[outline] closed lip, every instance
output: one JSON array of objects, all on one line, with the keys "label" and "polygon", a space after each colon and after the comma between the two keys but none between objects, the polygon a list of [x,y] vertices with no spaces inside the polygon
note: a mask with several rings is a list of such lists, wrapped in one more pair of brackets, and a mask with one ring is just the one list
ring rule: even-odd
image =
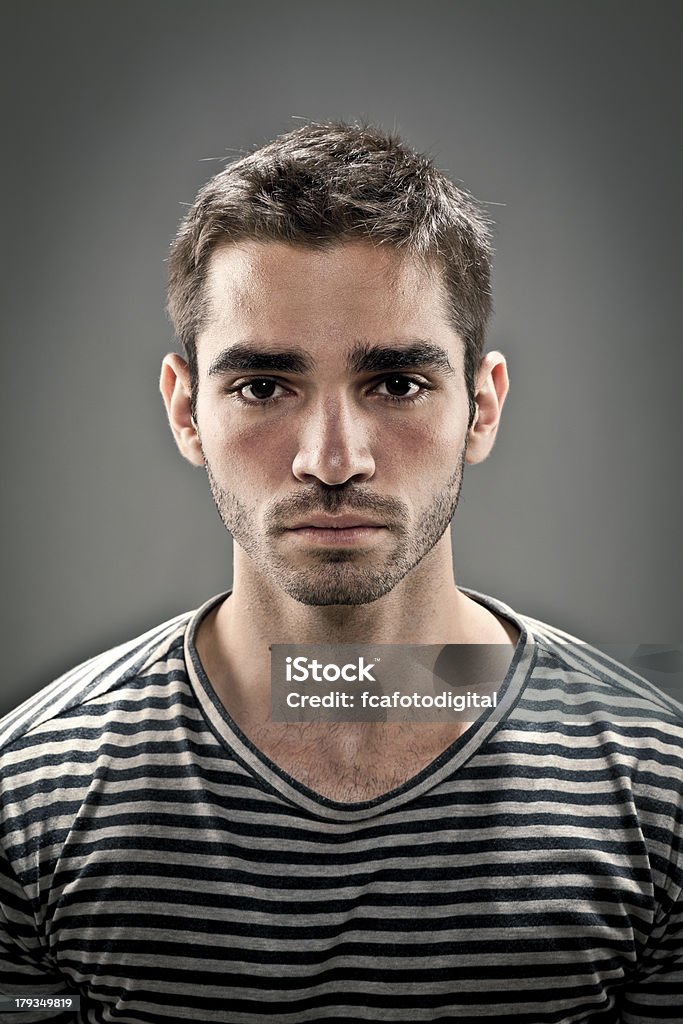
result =
[{"label": "closed lip", "polygon": [[366,527],[377,528],[381,528],[384,524],[354,515],[346,515],[333,517],[327,516],[317,515],[309,518],[304,521],[298,522],[288,528],[294,530],[310,528],[339,530]]}]

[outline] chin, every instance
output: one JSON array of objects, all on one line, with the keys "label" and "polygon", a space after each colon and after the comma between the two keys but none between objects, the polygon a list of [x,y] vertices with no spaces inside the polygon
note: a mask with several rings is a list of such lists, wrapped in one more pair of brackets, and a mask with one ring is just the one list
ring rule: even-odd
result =
[{"label": "chin", "polygon": [[291,597],[299,603],[309,606],[357,606],[373,603],[391,592],[405,575],[378,571],[359,570],[343,571],[340,563],[329,562],[326,567],[313,571],[304,571],[282,578],[275,577],[274,581]]},{"label": "chin", "polygon": [[331,593],[315,593],[297,590],[288,590],[288,595],[301,604],[311,607],[330,607],[334,606],[341,607],[358,606],[372,603],[385,595],[384,593],[369,594],[364,592],[351,594],[342,592]]}]

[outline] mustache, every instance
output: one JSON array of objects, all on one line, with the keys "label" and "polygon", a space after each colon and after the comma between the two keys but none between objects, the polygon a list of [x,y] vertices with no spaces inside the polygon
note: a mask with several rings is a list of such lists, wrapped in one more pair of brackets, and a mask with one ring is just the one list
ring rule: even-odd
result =
[{"label": "mustache", "polygon": [[408,518],[408,508],[402,501],[358,489],[354,486],[341,485],[333,487],[317,486],[303,492],[292,495],[273,504],[266,513],[264,519],[267,532],[274,535],[286,532],[288,527],[281,524],[296,518],[317,513],[338,514],[349,512],[368,512],[382,520],[383,524],[399,533],[405,532],[404,524]]}]

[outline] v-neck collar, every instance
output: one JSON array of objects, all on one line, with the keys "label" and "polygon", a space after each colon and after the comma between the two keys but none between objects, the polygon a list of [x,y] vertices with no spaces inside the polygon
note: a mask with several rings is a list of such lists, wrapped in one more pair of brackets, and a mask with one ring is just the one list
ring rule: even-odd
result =
[{"label": "v-neck collar", "polygon": [[219,742],[255,777],[287,803],[298,807],[307,814],[340,822],[361,821],[392,810],[420,796],[453,774],[477,752],[517,703],[535,664],[535,643],[528,627],[507,604],[475,591],[460,586],[462,592],[488,609],[513,623],[520,633],[508,670],[498,693],[496,708],[487,710],[456,740],[415,775],[397,787],[369,800],[354,802],[340,802],[322,795],[295,779],[266,755],[244,734],[223,705],[202,666],[195,644],[198,627],[204,617],[230,595],[230,591],[212,597],[192,615],[185,630],[184,649],[188,677],[206,721]]}]

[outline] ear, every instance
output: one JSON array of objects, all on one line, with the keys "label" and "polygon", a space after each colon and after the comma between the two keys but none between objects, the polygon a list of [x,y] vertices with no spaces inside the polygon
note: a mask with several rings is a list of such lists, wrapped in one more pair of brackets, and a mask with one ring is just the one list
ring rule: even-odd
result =
[{"label": "ear", "polygon": [[475,401],[476,411],[474,420],[468,431],[467,449],[465,458],[467,463],[474,464],[481,462],[488,456],[494,445],[503,406],[509,387],[509,381],[505,357],[500,352],[487,353],[482,360],[477,376],[475,388]]},{"label": "ear", "polygon": [[166,408],[170,426],[177,445],[182,455],[195,466],[204,466],[204,460],[196,424],[192,416],[190,375],[187,362],[176,353],[167,354],[162,363],[160,382],[160,389]]}]

